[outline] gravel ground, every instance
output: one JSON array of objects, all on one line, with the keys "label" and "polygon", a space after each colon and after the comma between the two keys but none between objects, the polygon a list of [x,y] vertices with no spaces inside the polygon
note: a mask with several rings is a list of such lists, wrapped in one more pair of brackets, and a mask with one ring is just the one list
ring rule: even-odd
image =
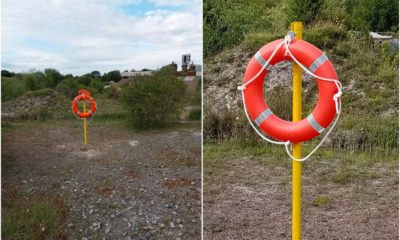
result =
[{"label": "gravel ground", "polygon": [[2,141],[3,154],[14,158],[13,167],[2,176],[2,197],[7,198],[11,189],[18,189],[32,197],[43,193],[60,197],[68,208],[67,224],[70,234],[70,239],[200,239],[201,217],[200,193],[201,189],[201,137],[199,124],[191,124],[167,130],[139,133],[115,123],[99,125],[94,122],[89,127],[88,145],[84,148],[81,125],[67,122],[55,124],[37,123],[21,124],[15,129],[3,132]]},{"label": "gravel ground", "polygon": [[[339,166],[343,160],[336,160],[328,161],[315,158],[307,161],[303,170],[302,225],[302,239],[371,240],[380,239],[384,240],[398,239],[398,170],[396,164],[387,164],[377,163],[363,169],[364,173],[360,174],[361,165],[354,166],[354,171],[349,171],[345,176]],[[224,161],[223,167],[216,168],[204,154],[204,240],[237,239],[291,239],[291,167],[289,163],[284,164],[266,160],[262,162],[258,159],[251,156],[235,156],[225,159],[220,158],[211,161]]]}]

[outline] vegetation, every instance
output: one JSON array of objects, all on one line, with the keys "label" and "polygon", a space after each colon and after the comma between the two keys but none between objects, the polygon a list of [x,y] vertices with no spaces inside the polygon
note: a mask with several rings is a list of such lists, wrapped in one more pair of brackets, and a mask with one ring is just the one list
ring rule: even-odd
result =
[{"label": "vegetation", "polygon": [[141,77],[135,80],[132,86],[124,87],[122,95],[122,99],[130,113],[131,122],[133,127],[140,129],[145,129],[163,127],[173,120],[177,118],[183,107],[185,98],[186,86],[180,79],[176,78],[175,74],[166,68],[163,68],[152,76]]},{"label": "vegetation", "polygon": [[398,31],[398,1],[394,0],[287,0],[283,1],[271,0],[258,0],[254,1],[234,0],[205,0],[203,4],[204,52],[205,57],[209,57],[223,50],[238,45],[245,39],[247,34],[264,34],[275,35],[287,31],[290,21],[301,21],[308,25],[313,25],[319,22],[334,24],[340,26],[346,31],[356,30],[357,31]]},{"label": "vegetation", "polygon": [[[305,22],[303,38],[325,51],[336,68],[340,79],[346,88],[342,97],[343,106],[341,119],[325,146],[329,148],[342,149],[348,152],[355,151],[389,153],[398,153],[398,49],[394,49],[389,43],[375,43],[364,32],[369,31],[391,31],[394,36],[398,36],[398,20],[387,20],[398,17],[398,10],[397,1],[386,0],[382,1],[369,0],[365,1],[335,1],[331,0],[311,1],[299,1],[295,0],[279,1],[271,1],[267,7],[257,11],[241,12],[243,18],[234,20],[226,18],[235,12],[229,0],[205,1],[204,21],[205,29],[209,28],[204,40],[206,57],[205,62],[213,62],[213,56],[233,56],[233,53],[242,52],[244,56],[250,56],[266,43],[282,37],[287,32],[289,21],[298,20]],[[238,112],[227,111],[212,112],[210,106],[205,106],[204,119],[204,137],[206,142],[220,143],[227,142],[239,142],[243,146],[259,146],[264,144],[252,129],[242,111]],[[273,112],[280,117],[287,120],[291,120],[291,90],[278,86],[266,94],[267,101]],[[317,89],[315,82],[311,82],[303,96],[303,116],[307,116],[313,109],[316,103]],[[246,23],[247,19],[263,19],[267,11],[273,11],[276,16],[274,26],[265,19],[263,28],[259,29],[256,22]],[[219,20],[218,24],[226,24],[226,32],[222,33],[211,27],[211,22],[206,18],[211,16],[207,11],[214,12],[221,12],[220,16],[213,16]],[[228,34],[231,29],[235,29],[237,38],[228,42],[222,42],[216,49],[212,39]],[[253,9],[257,6],[263,6],[257,1],[251,2],[233,1],[238,5],[250,5],[242,9]],[[289,12],[303,12],[305,5],[313,15],[301,14],[302,18],[297,18]],[[237,24],[243,24],[247,27],[240,30]],[[311,141],[305,145],[315,146],[316,142]],[[230,63],[235,60],[220,57]],[[284,98],[278,96],[290,96]]]},{"label": "vegetation", "polygon": [[195,107],[197,108],[192,109],[189,114],[188,118],[190,119],[188,120],[195,121],[200,121],[201,119],[201,108],[199,107]]},{"label": "vegetation", "polygon": [[96,71],[79,76],[74,76],[71,74],[62,75],[57,69],[48,68],[43,71],[34,71],[26,73],[14,73],[6,70],[2,70],[2,101],[10,100],[20,96],[28,92],[34,92],[38,90],[49,89],[54,89],[63,94],[68,98],[71,98],[76,95],[77,91],[82,88],[86,88],[95,93],[103,93],[105,84],[111,81],[118,82],[121,78],[119,71],[115,70],[104,74],[101,76],[100,72]]},{"label": "vegetation", "polygon": [[20,195],[22,194],[15,189],[14,193],[7,194],[7,197],[2,199],[2,238],[7,239],[63,239],[67,236],[66,229],[65,217],[67,209],[61,201],[62,200],[42,196],[32,199]]}]

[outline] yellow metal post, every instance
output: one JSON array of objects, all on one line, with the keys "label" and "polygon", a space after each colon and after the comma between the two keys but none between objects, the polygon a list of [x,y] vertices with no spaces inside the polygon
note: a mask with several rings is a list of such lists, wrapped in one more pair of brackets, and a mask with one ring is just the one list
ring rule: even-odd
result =
[{"label": "yellow metal post", "polygon": [[[85,117],[84,119],[84,143],[86,146],[87,142],[87,122]],[[84,100],[83,103],[83,113],[86,113],[86,100]]]},{"label": "yellow metal post", "polygon": [[[301,179],[302,163],[297,161],[292,160],[292,240],[301,240]],[[292,109],[293,112],[292,116],[293,122],[300,121],[302,118],[302,68],[295,63],[293,63],[293,102]],[[296,35],[296,39],[302,39],[302,28],[303,30],[302,22],[292,22],[291,25],[291,29]],[[296,158],[301,158],[301,143],[296,143],[298,144],[293,144],[293,156]]]}]

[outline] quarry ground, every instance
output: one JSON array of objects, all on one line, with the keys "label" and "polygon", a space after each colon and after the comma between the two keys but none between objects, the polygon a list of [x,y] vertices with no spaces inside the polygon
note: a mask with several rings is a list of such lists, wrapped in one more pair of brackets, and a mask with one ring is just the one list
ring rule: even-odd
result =
[{"label": "quarry ground", "polygon": [[[187,123],[163,130],[139,132],[128,128],[118,121],[96,123],[96,118],[88,127],[88,146],[83,146],[82,122],[78,120],[73,121],[59,120],[8,123],[2,130],[2,216],[4,225],[11,219],[18,210],[14,203],[23,202],[28,203],[35,202],[39,199],[47,199],[49,203],[56,202],[57,207],[62,209],[63,216],[55,231],[43,225],[41,229],[32,230],[36,235],[43,236],[39,232],[56,232],[51,236],[42,239],[200,239],[201,225],[201,140],[200,123]],[[23,233],[7,237],[2,234],[5,239],[22,239]]]},{"label": "quarry ground", "polygon": [[[303,164],[302,185],[302,239],[349,239],[364,239],[368,240],[379,239],[398,239],[398,170],[397,155],[388,156],[378,153],[366,153],[344,152],[329,150],[321,150]],[[244,147],[234,143],[205,144],[204,151],[204,240],[235,239],[291,239],[291,164],[282,149],[269,146],[249,147]]]}]

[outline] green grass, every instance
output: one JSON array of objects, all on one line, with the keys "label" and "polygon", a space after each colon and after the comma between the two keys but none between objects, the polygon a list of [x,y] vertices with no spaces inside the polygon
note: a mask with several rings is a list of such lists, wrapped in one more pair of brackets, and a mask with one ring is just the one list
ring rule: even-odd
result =
[{"label": "green grass", "polygon": [[65,220],[67,212],[65,207],[60,199],[56,198],[52,198],[44,196],[33,199],[31,197],[22,195],[15,190],[13,194],[9,193],[5,197],[3,194],[2,209],[2,239],[13,239],[17,240],[21,239],[64,239],[67,235],[65,224]]},{"label": "green grass", "polygon": [[54,93],[54,90],[49,88],[46,88],[42,89],[34,91],[29,91],[24,94],[24,96],[31,97],[45,96],[50,95]]},{"label": "green grass", "polygon": [[313,205],[319,207],[323,207],[329,205],[331,203],[331,199],[327,196],[319,196],[315,198],[312,203]]},{"label": "green grass", "polygon": [[8,122],[2,121],[1,126],[1,130],[4,131],[9,131],[15,129],[16,125],[10,122]]},{"label": "green grass", "polygon": [[[356,181],[359,181],[376,178],[376,174],[371,170],[377,164],[381,164],[391,168],[396,169],[398,165],[398,153],[378,152],[368,153],[360,151],[346,151],[328,148],[321,148],[308,160],[303,165],[304,174],[317,174],[316,178],[319,182],[326,183],[334,183],[340,185],[346,185]],[[257,164],[266,165],[271,168],[278,167],[287,169],[291,169],[291,161],[285,152],[284,147],[265,143],[260,145],[244,145],[237,141],[223,141],[216,143],[205,143],[204,148],[204,170],[206,175],[217,175],[222,171],[229,169],[235,165],[240,164],[241,159],[250,159]],[[309,145],[303,145],[303,155],[307,154],[313,146]],[[314,173],[317,168],[319,173]]]}]

